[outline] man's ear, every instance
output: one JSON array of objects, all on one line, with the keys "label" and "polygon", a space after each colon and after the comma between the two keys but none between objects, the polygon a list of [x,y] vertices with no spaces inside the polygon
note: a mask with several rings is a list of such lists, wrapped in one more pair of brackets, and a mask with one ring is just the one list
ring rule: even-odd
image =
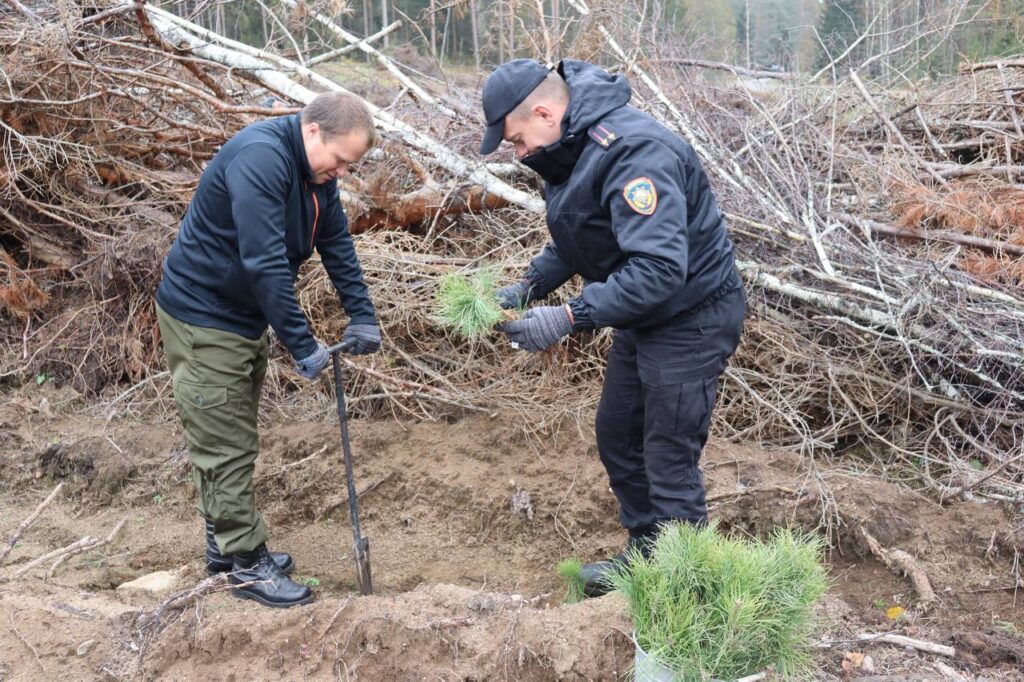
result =
[{"label": "man's ear", "polygon": [[538,104],[534,106],[533,111],[534,115],[543,120],[546,124],[550,125],[559,124],[560,122],[556,120],[554,113],[551,108],[544,104]]},{"label": "man's ear", "polygon": [[318,122],[311,122],[303,125],[303,127],[308,131],[309,136],[314,137],[320,134],[320,128]]}]

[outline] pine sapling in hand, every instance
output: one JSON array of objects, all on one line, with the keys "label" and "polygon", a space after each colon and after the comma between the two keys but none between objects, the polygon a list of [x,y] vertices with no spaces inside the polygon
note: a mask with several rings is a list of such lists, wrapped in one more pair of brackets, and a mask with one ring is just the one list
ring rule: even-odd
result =
[{"label": "pine sapling in hand", "polygon": [[494,273],[488,270],[482,270],[472,277],[451,273],[445,275],[440,279],[435,292],[435,298],[437,305],[437,316],[442,325],[469,339],[480,338],[493,330],[494,325],[506,319],[514,319],[514,315],[500,308],[496,295],[496,279]]}]

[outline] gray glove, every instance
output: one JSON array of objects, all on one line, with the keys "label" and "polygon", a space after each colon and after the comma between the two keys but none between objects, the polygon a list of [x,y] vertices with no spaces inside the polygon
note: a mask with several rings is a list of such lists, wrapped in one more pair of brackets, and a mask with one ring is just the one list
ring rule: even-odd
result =
[{"label": "gray glove", "polygon": [[504,309],[513,309],[522,308],[530,302],[532,286],[528,280],[524,278],[512,285],[500,289],[495,293],[500,307]]},{"label": "gray glove", "polygon": [[306,379],[311,380],[315,378],[328,364],[330,357],[325,346],[321,343],[317,341],[317,348],[311,355],[297,362],[294,369],[298,374]]},{"label": "gray glove", "polygon": [[522,319],[501,323],[495,327],[499,330],[505,332],[514,348],[519,348],[532,352],[540,352],[550,347],[572,332],[573,326],[571,318],[566,306],[544,306],[533,308],[527,311]]},{"label": "gray glove", "polygon": [[342,337],[342,342],[354,341],[355,343],[349,352],[354,355],[370,354],[375,352],[380,348],[381,342],[380,330],[377,324],[349,324]]}]

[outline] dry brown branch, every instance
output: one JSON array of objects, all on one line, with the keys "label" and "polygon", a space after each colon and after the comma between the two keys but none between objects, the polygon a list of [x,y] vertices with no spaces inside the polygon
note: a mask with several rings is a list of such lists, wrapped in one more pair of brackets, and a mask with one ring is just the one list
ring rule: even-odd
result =
[{"label": "dry brown branch", "polygon": [[894,548],[883,548],[877,540],[861,526],[860,531],[870,550],[874,555],[883,561],[890,570],[900,572],[911,579],[922,605],[926,606],[937,599],[926,573],[920,567],[914,558],[902,550]]},{"label": "dry brown branch", "polygon": [[173,54],[181,58],[181,64],[213,92],[220,101],[228,99],[228,95],[220,85],[204,71],[199,64],[188,58],[188,52],[171,44],[161,36],[153,27],[143,7],[143,3],[137,2],[134,6],[136,18],[144,36],[155,46],[168,53]]},{"label": "dry brown branch", "polygon": [[846,214],[833,214],[836,218],[847,224],[865,228],[873,233],[908,239],[921,240],[932,240],[969,246],[997,254],[1004,253],[1020,256],[1024,256],[1024,245],[1020,245],[951,232],[936,230],[928,230],[918,231],[884,224],[865,218],[860,218]]},{"label": "dry brown branch", "polygon": [[359,49],[362,43],[371,44],[390,34],[402,26],[401,20],[396,20],[388,26],[356,43],[324,53],[307,61],[307,66],[313,66],[349,53]]},{"label": "dry brown branch", "polygon": [[33,655],[37,665],[45,675],[47,672],[40,659],[38,652],[34,646],[22,635],[15,625],[14,618],[17,612],[13,611],[9,616],[10,626],[11,629],[22,643],[28,648]]},{"label": "dry brown branch", "polygon": [[714,70],[726,71],[740,77],[759,79],[790,80],[796,77],[792,73],[776,71],[753,70],[726,63],[695,59],[675,58],[663,58],[655,61],[661,64],[689,66]]},{"label": "dry brown branch", "polygon": [[706,497],[706,502],[711,502],[729,498],[740,497],[749,494],[754,494],[768,492],[779,492],[789,495],[795,495],[798,491],[792,488],[784,486],[756,486],[740,490],[711,494]]},{"label": "dry brown branch", "polygon": [[13,573],[8,579],[16,579],[26,574],[35,568],[50,561],[56,562],[51,566],[48,576],[52,575],[58,566],[67,558],[99,547],[111,542],[127,521],[129,517],[125,517],[122,521],[117,524],[106,538],[102,539],[90,536],[86,536],[75,542],[62,548],[54,550],[28,562]]},{"label": "dry brown branch", "polygon": [[849,73],[850,77],[865,101],[873,112],[885,126],[908,152],[925,166],[931,176],[941,184],[945,184],[945,179],[928,165],[920,155],[917,150],[905,137],[893,121],[882,112],[854,70],[851,69]]},{"label": "dry brown branch", "polygon": [[994,165],[978,166],[928,163],[927,166],[929,173],[933,177],[937,176],[947,180],[967,177],[990,176],[1004,176],[1011,181],[1024,177],[1024,165]]},{"label": "dry brown branch", "polygon": [[893,644],[898,646],[909,647],[928,653],[950,657],[955,657],[956,653],[954,648],[949,646],[937,644],[900,635],[888,633],[880,634],[869,634],[865,633],[857,636],[858,641],[869,642],[875,641]]},{"label": "dry brown branch", "polygon": [[999,60],[975,63],[971,64],[970,63],[961,65],[960,72],[975,72],[985,70],[1004,68],[1024,68],[1024,59],[1013,59],[1011,60]]},{"label": "dry brown branch", "polygon": [[[348,502],[348,493],[343,493],[340,499],[334,502],[329,502],[317,516],[317,522],[325,519],[328,515]],[[361,489],[357,491],[357,498],[367,494],[396,475],[394,471],[380,478],[373,482],[368,484]]]},{"label": "dry brown branch", "polygon": [[12,534],[4,548],[0,552],[0,564],[4,560],[17,543],[23,532],[29,528],[46,508],[53,501],[63,488],[65,484],[61,481],[50,493],[33,511],[30,515],[23,520]]},{"label": "dry brown branch", "polygon": [[94,543],[87,546],[77,548],[74,550],[60,556],[56,560],[51,566],[47,573],[47,579],[52,578],[55,574],[59,566],[69,558],[86,551],[91,551],[108,544],[114,539],[127,522],[129,517],[126,516],[118,523],[104,539],[95,541]]},{"label": "dry brown branch", "polygon": [[297,468],[314,459],[327,450],[327,444],[318,450],[303,458],[294,462],[287,463],[279,467],[276,471],[269,473],[264,473],[254,478],[254,483],[258,483],[266,479],[278,476],[291,469]]},{"label": "dry brown branch", "polygon": [[406,229],[442,217],[454,217],[467,212],[478,212],[495,210],[509,206],[509,202],[501,197],[487,192],[485,188],[479,186],[454,188],[448,191],[444,191],[437,187],[429,186],[420,190],[401,196],[377,202],[377,206],[359,216],[352,221],[350,229],[353,234],[359,234],[370,229]]},{"label": "dry brown branch", "polygon": [[19,578],[40,565],[58,558],[65,554],[76,553],[80,550],[87,549],[98,540],[91,536],[84,536],[76,542],[43,555],[27,563],[17,570],[9,577],[3,580],[7,580]]},{"label": "dry brown branch", "polygon": [[216,576],[205,579],[196,585],[187,589],[172,595],[163,601],[156,608],[139,613],[134,625],[144,632],[152,634],[155,629],[159,630],[164,623],[164,618],[170,611],[178,611],[186,607],[209,594],[222,591],[231,587],[228,583],[226,574],[217,572]]}]

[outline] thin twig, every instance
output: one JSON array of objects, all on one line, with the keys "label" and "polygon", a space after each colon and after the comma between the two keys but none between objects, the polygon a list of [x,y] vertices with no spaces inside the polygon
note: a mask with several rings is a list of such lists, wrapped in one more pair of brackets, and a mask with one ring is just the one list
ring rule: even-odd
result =
[{"label": "thin twig", "polygon": [[49,504],[53,501],[65,485],[62,481],[51,492],[34,510],[28,517],[24,519],[11,536],[2,551],[0,551],[0,564],[4,560],[17,543],[22,533],[32,525]]},{"label": "thin twig", "polygon": [[127,522],[130,517],[126,516],[110,532],[107,537],[90,545],[77,548],[57,558],[50,568],[47,573],[47,579],[52,578],[55,574],[58,567],[69,558],[86,551],[91,551],[110,543],[120,531]]}]

